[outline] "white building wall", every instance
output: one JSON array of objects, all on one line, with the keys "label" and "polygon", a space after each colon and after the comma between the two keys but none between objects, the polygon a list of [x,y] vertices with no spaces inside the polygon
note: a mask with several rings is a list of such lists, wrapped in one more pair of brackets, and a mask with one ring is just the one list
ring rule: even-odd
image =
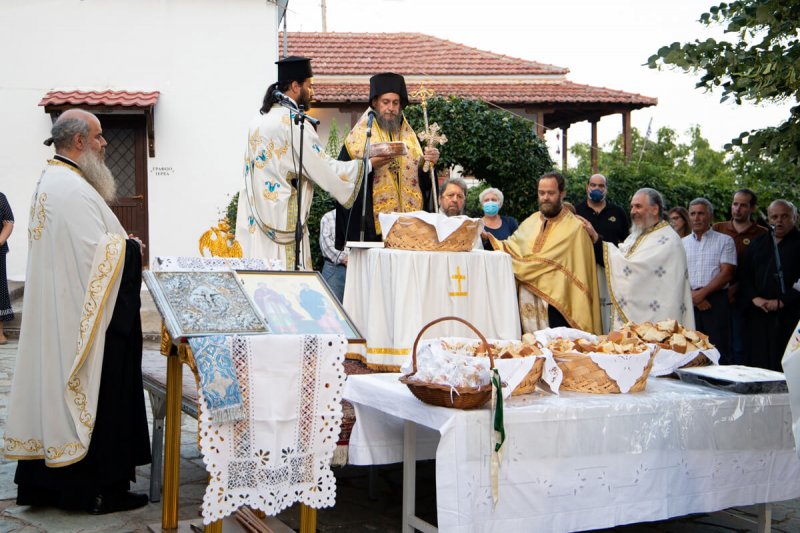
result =
[{"label": "white building wall", "polygon": [[[276,79],[278,8],[268,0],[2,0],[0,7],[0,111],[5,126],[0,131],[0,190],[8,196],[17,221],[9,242],[8,277],[14,280],[24,279],[27,250],[27,227],[30,198],[46,161],[54,153],[41,142],[50,135],[51,119],[37,103],[51,89],[159,90],[162,94],[155,108],[155,157],[148,159],[149,233],[151,259],[159,255],[198,255],[198,236],[216,222],[232,195],[241,187],[241,170],[248,120],[259,110],[266,87]],[[156,175],[155,167],[170,169]]]}]

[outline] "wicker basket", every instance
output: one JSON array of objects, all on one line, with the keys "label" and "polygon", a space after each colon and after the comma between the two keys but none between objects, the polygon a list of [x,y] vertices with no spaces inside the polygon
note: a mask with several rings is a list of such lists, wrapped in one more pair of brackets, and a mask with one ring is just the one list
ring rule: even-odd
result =
[{"label": "wicker basket", "polygon": [[412,350],[412,357],[413,369],[411,373],[400,377],[400,382],[406,384],[414,396],[425,403],[438,406],[465,409],[480,408],[491,396],[491,384],[478,387],[454,387],[432,383],[421,382],[410,379],[417,371],[417,364],[416,359],[418,343],[426,330],[437,323],[449,320],[453,320],[463,323],[475,332],[487,348],[487,354],[489,358],[490,368],[494,368],[494,360],[491,347],[483,335],[471,324],[465,320],[458,317],[449,316],[433,320],[422,328],[415,339]]},{"label": "wicker basket", "polygon": [[701,351],[696,357],[681,367],[682,368],[700,367],[704,366],[708,366],[712,364],[711,360]]},{"label": "wicker basket", "polygon": [[470,251],[473,247],[480,221],[474,220],[465,220],[457,230],[452,233],[444,240],[440,242],[437,236],[436,228],[420,219],[415,217],[400,216],[392,226],[384,241],[385,247],[412,250],[437,251]]},{"label": "wicker basket", "polygon": [[[554,352],[554,358],[557,364],[562,371],[563,377],[560,389],[565,390],[598,394],[622,393],[616,382],[608,376],[606,372],[595,363],[588,354]],[[655,351],[650,354],[649,362],[645,367],[643,372],[628,392],[642,392],[646,386],[646,382],[653,364]]]},{"label": "wicker basket", "polygon": [[533,366],[526,376],[514,390],[510,396],[515,396],[533,393],[535,391],[536,385],[542,376],[545,358],[540,356],[531,356],[536,358]]}]

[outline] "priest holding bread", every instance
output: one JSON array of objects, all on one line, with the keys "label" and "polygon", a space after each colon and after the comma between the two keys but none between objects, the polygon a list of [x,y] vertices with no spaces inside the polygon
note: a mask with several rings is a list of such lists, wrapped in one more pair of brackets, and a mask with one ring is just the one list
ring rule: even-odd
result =
[{"label": "priest holding bread", "polygon": [[360,234],[363,203],[366,200],[366,220],[364,226],[364,241],[382,241],[378,214],[395,212],[432,211],[433,199],[431,177],[422,169],[425,162],[435,165],[439,158],[439,151],[432,146],[422,150],[417,136],[403,115],[403,110],[409,103],[404,76],[388,72],[375,75],[370,78],[370,105],[347,136],[339,157],[340,161],[359,160],[363,158],[371,115],[373,119],[370,137],[372,170],[369,174],[366,199],[362,186],[352,206],[337,205],[336,222],[336,249],[343,250],[346,241],[360,240]]},{"label": "priest holding bread", "polygon": [[595,252],[599,264],[605,267],[609,294],[612,302],[612,328],[617,329],[627,322],[655,322],[670,319],[676,320],[686,329],[693,330],[695,326],[691,291],[688,278],[686,254],[679,236],[662,218],[664,202],[659,192],[651,188],[641,188],[631,198],[631,213],[632,227],[629,236],[618,246],[613,243],[601,241],[590,223],[582,219],[585,228],[595,244]]}]

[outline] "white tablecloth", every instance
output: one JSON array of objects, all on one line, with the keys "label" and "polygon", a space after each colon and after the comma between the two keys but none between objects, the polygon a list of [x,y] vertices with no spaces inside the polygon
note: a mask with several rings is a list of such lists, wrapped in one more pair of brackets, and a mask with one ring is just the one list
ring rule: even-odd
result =
[{"label": "white tablecloth", "polygon": [[[521,334],[515,284],[510,257],[506,253],[478,250],[467,252],[428,252],[373,248],[352,250],[349,258],[343,306],[366,340],[365,362],[372,368],[397,371],[410,353],[416,336],[426,323],[443,316],[457,316],[471,322],[486,338],[519,339]],[[454,336],[475,338],[475,333],[455,320],[432,326],[425,334],[425,338]]]},{"label": "white tablecloth", "polygon": [[578,531],[653,520],[750,504],[784,500],[800,496],[800,462],[795,454],[787,394],[761,395],[739,395],[652,377],[644,393],[621,395],[596,395],[562,392],[560,397],[540,393],[512,398],[506,402],[505,423],[507,439],[500,471],[499,503],[493,510],[490,490],[489,443],[489,408],[466,412],[421,404],[397,379],[397,374],[349,376],[343,396],[355,404],[357,421],[349,445],[351,464],[382,464],[402,461],[403,421],[407,419],[432,430],[418,432],[418,458],[436,457],[438,524],[442,532]]}]

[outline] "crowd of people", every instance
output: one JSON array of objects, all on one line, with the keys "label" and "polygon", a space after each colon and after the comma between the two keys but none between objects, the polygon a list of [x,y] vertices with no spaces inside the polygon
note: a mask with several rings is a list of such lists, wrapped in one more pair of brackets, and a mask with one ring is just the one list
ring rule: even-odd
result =
[{"label": "crowd of people", "polygon": [[[99,514],[141,507],[148,497],[128,491],[137,466],[151,462],[141,374],[142,336],[139,314],[143,243],[126,232],[107,204],[115,195],[114,177],[103,161],[106,144],[99,119],[91,113],[73,108],[59,115],[45,144],[56,149],[39,180],[30,209],[28,263],[22,325],[5,435],[5,457],[17,460],[18,503],[77,509]],[[800,315],[800,236],[795,205],[782,198],[770,202],[763,225],[756,223],[757,195],[746,188],[733,193],[730,220],[712,225],[715,210],[709,200],[699,197],[686,206],[668,210],[660,192],[644,187],[631,196],[629,211],[607,200],[610,184],[601,173],[588,178],[585,200],[573,207],[565,201],[566,179],[557,172],[548,172],[537,179],[538,211],[521,222],[502,214],[503,191],[488,187],[478,196],[483,213],[483,248],[508,252],[518,284],[518,303],[524,332],[564,325],[599,334],[628,321],[676,319],[685,327],[704,331],[721,352],[722,361],[779,370],[782,351]],[[311,64],[308,58],[290,57],[278,62],[278,81],[268,88],[260,111],[250,123],[245,154],[244,187],[239,202],[236,236],[247,256],[282,262],[287,270],[310,268],[307,222],[314,183],[329,192],[339,205],[322,219],[323,274],[341,301],[348,259],[347,240],[381,240],[380,212],[435,210],[447,216],[464,215],[468,186],[461,177],[433,184],[423,166],[439,162],[439,150],[422,146],[402,113],[409,102],[404,77],[388,72],[370,78],[369,106],[349,133],[337,160],[327,156],[313,127],[299,131],[313,93]],[[1,324],[13,317],[3,269],[14,218],[4,196],[0,196],[0,344],[6,341]],[[403,155],[371,156],[364,148],[371,136],[382,142],[404,143]],[[297,162],[302,151],[305,156],[298,175]]]},{"label": "crowd of people", "polygon": [[[687,208],[677,207],[665,211],[665,200],[659,192],[650,188],[639,189],[630,200],[630,228],[624,210],[605,199],[609,181],[599,173],[590,177],[586,188],[587,200],[577,205],[575,215],[565,208],[563,176],[548,172],[538,182],[539,210],[520,224],[519,229],[503,241],[488,237],[493,248],[511,253],[519,287],[519,302],[524,331],[567,325],[592,332],[604,332],[630,321],[637,322],[677,319],[684,327],[704,332],[720,352],[722,364],[741,364],[780,371],[783,351],[800,316],[800,232],[797,228],[797,207],[783,198],[770,202],[763,225],[753,219],[758,210],[756,193],[742,188],[733,194],[730,220],[714,224],[714,207],[707,198],[695,198]],[[586,234],[574,231],[576,221],[583,225]],[[601,323],[589,316],[600,310]],[[586,268],[594,261],[597,265],[596,273]],[[593,243],[591,254],[587,252],[586,242]]]}]

